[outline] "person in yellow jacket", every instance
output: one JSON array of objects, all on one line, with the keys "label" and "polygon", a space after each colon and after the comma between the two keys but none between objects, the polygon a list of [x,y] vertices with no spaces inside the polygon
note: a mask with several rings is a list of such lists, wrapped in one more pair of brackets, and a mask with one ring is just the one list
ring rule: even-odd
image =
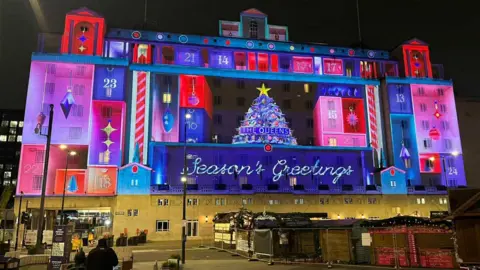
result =
[{"label": "person in yellow jacket", "polygon": [[94,234],[91,232],[89,232],[88,236],[88,240],[89,246],[93,246],[94,244]]},{"label": "person in yellow jacket", "polygon": [[83,242],[82,239],[81,239],[79,234],[74,234],[72,240],[72,250],[75,251],[79,251],[81,249],[83,245],[82,246]]}]

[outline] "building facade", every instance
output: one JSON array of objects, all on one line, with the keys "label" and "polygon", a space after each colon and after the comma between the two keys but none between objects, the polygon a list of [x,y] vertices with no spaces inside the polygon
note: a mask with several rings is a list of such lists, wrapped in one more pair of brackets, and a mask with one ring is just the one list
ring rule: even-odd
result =
[{"label": "building facade", "polygon": [[[383,218],[399,215],[430,216],[431,211],[448,211],[446,188],[466,185],[459,131],[452,82],[443,79],[441,66],[431,64],[428,44],[415,39],[405,42],[392,52],[289,42],[287,27],[268,24],[266,15],[255,9],[243,11],[239,21],[220,21],[218,37],[118,29],[107,29],[104,18],[90,10],[80,9],[67,14],[59,53],[36,52],[32,57],[17,192],[29,197],[30,208],[38,208],[44,160],[45,138],[33,131],[47,132],[49,105],[54,104],[53,130],[46,189],[48,210],[58,210],[64,185],[67,193],[66,209],[87,212],[101,220],[110,219],[114,234],[147,229],[152,240],[180,239],[183,184],[181,178],[186,177],[188,237],[213,238],[211,220],[216,212],[234,211],[243,206],[255,211],[324,213],[326,218]],[[62,144],[78,154],[67,159]]]}]

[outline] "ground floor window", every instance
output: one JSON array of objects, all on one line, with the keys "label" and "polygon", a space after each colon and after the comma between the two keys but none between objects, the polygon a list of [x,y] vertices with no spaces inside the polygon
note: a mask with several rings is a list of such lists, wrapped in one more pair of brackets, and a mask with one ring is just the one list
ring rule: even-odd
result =
[{"label": "ground floor window", "polygon": [[158,232],[169,231],[169,220],[157,220],[156,223],[156,231]]},{"label": "ground floor window", "polygon": [[188,220],[187,223],[187,236],[198,236],[198,220]]}]

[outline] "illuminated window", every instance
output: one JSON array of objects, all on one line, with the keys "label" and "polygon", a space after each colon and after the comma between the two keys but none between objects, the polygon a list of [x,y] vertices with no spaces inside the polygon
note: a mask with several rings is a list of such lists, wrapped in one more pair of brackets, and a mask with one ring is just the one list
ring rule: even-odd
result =
[{"label": "illuminated window", "polygon": [[18,126],[18,122],[16,121],[11,121],[10,123],[10,127],[17,127]]},{"label": "illuminated window", "polygon": [[131,186],[138,186],[138,179],[131,179]]},{"label": "illuminated window", "polygon": [[158,206],[168,206],[169,204],[169,200],[167,199],[158,199],[157,204],[158,202]]},{"label": "illuminated window", "polygon": [[188,198],[187,201],[187,205],[190,206],[195,206],[199,204],[199,200],[196,198]]},{"label": "illuminated window", "polygon": [[19,121],[18,127],[23,128],[24,121],[23,123],[23,121]]},{"label": "illuminated window", "polygon": [[17,142],[22,142],[22,135],[18,135],[17,138]]},{"label": "illuminated window", "polygon": [[377,204],[377,202],[376,198],[368,198],[367,202],[368,200],[368,204]]},{"label": "illuminated window", "polygon": [[439,203],[445,205],[448,203],[447,198],[439,198]]},{"label": "illuminated window", "polygon": [[304,199],[302,198],[298,198],[300,199],[294,199],[294,204],[304,204]]},{"label": "illuminated window", "polygon": [[169,231],[169,220],[157,220],[156,223],[156,231],[158,232],[162,232]]},{"label": "illuminated window", "polygon": [[164,93],[163,96],[163,103],[167,104],[171,103],[171,93]]},{"label": "illuminated window", "polygon": [[7,136],[5,135],[0,135],[0,142],[6,142],[7,140]]},{"label": "illuminated window", "polygon": [[216,198],[215,201],[215,205],[219,206],[224,205],[226,205],[226,199],[224,198]]},{"label": "illuminated window", "polygon": [[392,207],[392,213],[394,214],[398,214],[396,215],[401,214],[401,208],[399,207]]},{"label": "illuminated window", "polygon": [[425,204],[426,203],[425,198],[417,198],[417,204]]},{"label": "illuminated window", "polygon": [[3,176],[5,180],[6,179],[10,179],[12,174],[11,171],[5,171]]},{"label": "illuminated window", "polygon": [[289,177],[290,186],[292,186],[292,187],[296,185],[297,185],[297,178],[295,177]]},{"label": "illuminated window", "polygon": [[397,185],[396,186],[396,181],[390,181],[390,186],[392,187],[396,187]]},{"label": "illuminated window", "polygon": [[310,85],[306,83],[304,85],[304,91],[307,95],[310,91]]},{"label": "illuminated window", "polygon": [[9,125],[9,121],[3,120],[1,123],[1,127],[8,127]]},{"label": "illuminated window", "polygon": [[420,103],[419,107],[420,105],[420,111],[422,112],[426,112],[427,111],[427,107],[426,104],[422,103]]},{"label": "illuminated window", "polygon": [[333,137],[329,137],[331,138],[328,138],[328,146],[337,146],[337,139]]},{"label": "illuminated window", "polygon": [[280,204],[280,201],[277,199],[273,199],[275,200],[270,200],[268,201],[269,205],[276,205]]},{"label": "illuminated window", "polygon": [[8,138],[8,142],[15,142],[16,140],[16,136],[14,135],[9,135]]},{"label": "illuminated window", "polygon": [[344,203],[347,204],[353,204],[353,199],[351,198],[344,198]]},{"label": "illuminated window", "polygon": [[13,165],[11,164],[6,164],[5,167],[6,170],[12,170],[13,169]]},{"label": "illuminated window", "polygon": [[251,198],[242,198],[242,205],[252,205],[253,203],[253,199]]}]

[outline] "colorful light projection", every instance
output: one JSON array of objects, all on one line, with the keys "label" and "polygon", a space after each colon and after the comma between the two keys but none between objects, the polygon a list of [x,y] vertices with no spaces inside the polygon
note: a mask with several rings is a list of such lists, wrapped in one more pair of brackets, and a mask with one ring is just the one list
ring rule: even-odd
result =
[{"label": "colorful light projection", "polygon": [[294,138],[283,114],[272,98],[267,95],[271,88],[266,88],[263,83],[262,86],[257,88],[260,92],[259,96],[254,100],[251,106],[248,110],[238,130],[238,134],[233,137],[233,144],[257,143],[266,144],[264,143],[277,144],[296,145],[297,143],[296,138]]},{"label": "colorful light projection", "polygon": [[[192,143],[204,143],[210,141],[211,120],[207,113],[204,109],[181,108],[180,111],[180,142],[183,142],[185,139],[185,135],[187,138],[187,142]],[[185,130],[185,124],[186,126],[186,134],[184,134]],[[189,118],[185,117],[188,113]]]},{"label": "colorful light projection", "polygon": [[135,152],[135,148],[138,147],[140,153],[139,154],[140,163],[146,163],[147,158],[148,144],[150,140],[149,136],[150,116],[150,72],[141,72],[133,71],[132,90],[132,100],[130,110],[131,114],[130,119],[132,119],[130,126],[129,151],[129,161],[133,160]]},{"label": "colorful light projection", "polygon": [[152,106],[152,141],[161,142],[178,142],[179,138],[179,128],[178,124],[179,114],[179,97],[178,76],[166,76],[158,74],[153,74],[153,84],[152,93],[153,97]]},{"label": "colorful light projection", "polygon": [[[54,114],[53,125],[52,144],[68,144],[87,145],[89,141],[88,133],[91,107],[93,72],[94,68],[93,65],[82,65],[63,63],[39,62],[34,61],[31,65],[29,84],[27,96],[23,136],[22,141],[27,144],[41,144],[45,143],[45,137],[34,133],[40,117],[43,123],[48,123],[49,108],[49,104],[54,104]],[[42,133],[46,133],[47,126],[43,125]]]},{"label": "colorful light projection", "polygon": [[[57,169],[56,173],[55,182],[54,193],[52,194],[58,195],[62,195],[65,186],[65,195],[85,195],[86,193],[85,189],[86,181],[86,169],[68,169],[66,177],[65,176],[65,169]],[[67,181],[65,185],[65,180]]]},{"label": "colorful light projection", "polygon": [[110,166],[111,167],[103,166],[88,166],[87,194],[92,195],[97,195],[112,196],[116,194],[117,182],[117,172],[118,168]]},{"label": "colorful light projection", "polygon": [[93,95],[93,99],[98,100],[111,100],[124,101],[125,97],[125,83],[126,69],[122,67],[110,66],[97,66],[95,69],[95,79]]},{"label": "colorful light projection", "polygon": [[120,166],[122,162],[123,158],[124,133],[125,113],[125,103],[121,101],[93,101],[92,110],[92,121],[91,130],[92,134],[90,144],[88,165],[113,165]]},{"label": "colorful light projection", "polygon": [[405,84],[388,84],[388,97],[390,113],[397,114],[413,114],[412,105],[412,99],[411,95],[410,86]]},{"label": "colorful light projection", "polygon": [[180,108],[192,108],[205,109],[211,119],[212,115],[212,94],[209,86],[204,76],[180,75]]},{"label": "colorful light projection", "polygon": [[378,155],[384,150],[383,141],[382,115],[381,114],[380,101],[378,93],[378,87],[376,86],[366,85],[367,105],[368,121],[370,140],[370,146],[376,150]]},{"label": "colorful light projection", "polygon": [[454,96],[452,87],[443,85],[418,85],[412,84],[411,86],[417,138],[416,138],[420,154],[437,153],[448,153],[457,152],[461,154],[461,144]]},{"label": "colorful light projection", "polygon": [[[61,149],[59,144],[54,144],[56,145],[51,145],[50,154],[48,174],[46,192],[49,195],[57,195],[56,190],[57,182],[62,181],[63,184],[64,179],[57,179],[57,174],[59,170],[65,170],[66,166],[66,160],[68,153],[67,151]],[[71,151],[75,151],[77,154],[74,156],[69,156],[68,161],[68,169],[73,171],[78,170],[86,170],[87,166],[88,152],[88,145],[67,145],[67,149]],[[76,185],[80,186],[81,182]],[[69,183],[67,178],[67,185]],[[79,181],[82,179],[76,179]],[[69,175],[67,172],[67,176]]]},{"label": "colorful light projection", "polygon": [[343,76],[344,72],[343,65],[343,60],[341,59],[324,58],[323,61],[323,69],[324,75],[332,75]]},{"label": "colorful light projection", "polygon": [[392,166],[381,171],[380,174],[382,190],[382,194],[407,194],[407,186],[406,175],[405,171],[404,171]]},{"label": "colorful light projection", "polygon": [[21,154],[19,165],[18,175],[17,194],[21,194],[19,193],[22,192],[26,195],[41,195],[42,179],[44,161],[45,149],[45,145],[31,145],[23,144]]},{"label": "colorful light projection", "polygon": [[137,163],[130,163],[119,169],[118,182],[117,194],[122,195],[142,195],[150,193],[150,182],[152,170],[147,167]]},{"label": "colorful light projection", "polygon": [[[273,153],[266,153],[261,145],[257,147],[239,147],[199,144],[191,144],[189,148],[188,173],[199,185],[213,185],[212,179],[227,185],[237,185],[240,178],[253,185],[265,185],[269,183],[275,183],[282,187],[290,187],[291,181],[295,181],[299,185],[316,189],[318,184],[335,185],[349,184],[354,185],[365,185],[366,171],[371,171],[372,166],[371,162],[372,158],[371,151],[322,151],[306,149],[276,148]],[[174,185],[181,184],[180,177],[183,170],[183,148],[181,144],[168,146],[158,144],[153,146],[152,152],[152,167],[154,171],[152,176],[156,183],[167,183]]]},{"label": "colorful light projection", "polygon": [[[319,85],[317,93],[318,100],[314,110],[314,123],[315,145],[324,146],[336,146],[363,147],[367,147],[366,129],[365,102],[363,98],[364,94],[364,89],[358,87],[330,86]],[[354,98],[343,98],[340,96],[350,96],[356,97]]]}]

